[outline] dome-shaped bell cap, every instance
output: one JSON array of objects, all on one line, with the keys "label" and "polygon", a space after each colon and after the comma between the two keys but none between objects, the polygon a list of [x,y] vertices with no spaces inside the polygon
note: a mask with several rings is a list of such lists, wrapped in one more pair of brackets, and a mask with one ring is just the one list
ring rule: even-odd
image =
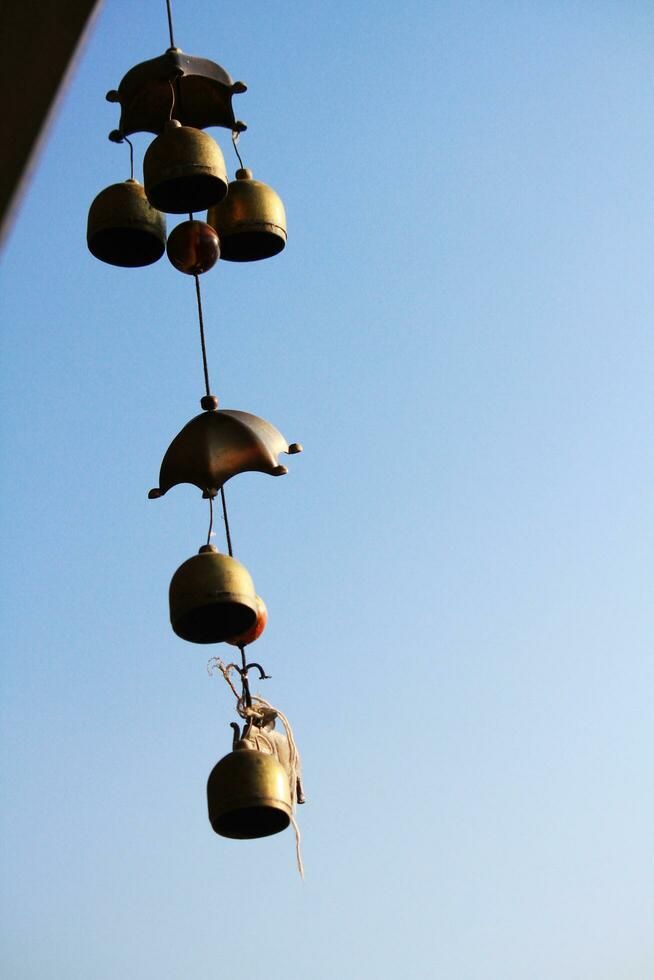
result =
[{"label": "dome-shaped bell cap", "polygon": [[286,772],[274,756],[244,747],[241,742],[235,750],[219,761],[210,774],[207,786],[207,793],[209,820],[214,831],[221,836],[234,839],[253,839],[272,835],[282,831],[288,827],[292,812],[290,788]]},{"label": "dome-shaped bell cap", "polygon": [[271,187],[252,178],[252,172],[246,168],[236,171],[236,181],[230,181],[228,194],[225,200],[213,206],[207,216],[208,223],[214,227],[219,236],[222,259],[238,262],[254,261],[274,256],[283,250],[287,239],[285,210],[280,197]]},{"label": "dome-shaped bell cap", "polygon": [[225,163],[220,147],[209,135],[198,129],[182,126],[175,120],[171,120],[166,126],[162,134],[155,138],[146,151],[143,164],[145,192],[151,204],[160,210],[169,213],[186,214],[205,210],[222,200],[227,193],[228,184]]},{"label": "dome-shaped bell cap", "polygon": [[90,251],[96,258],[113,265],[124,267],[137,267],[149,265],[161,258],[166,246],[166,217],[151,205],[146,197],[143,186],[132,179],[108,187],[96,196],[89,210],[87,226],[87,243]]},{"label": "dome-shaped bell cap", "polygon": [[183,639],[196,643],[214,643],[224,641],[248,630],[257,622],[257,598],[251,576],[242,564],[230,556],[219,553],[213,545],[206,545],[194,556],[181,565],[174,574],[170,584],[169,597],[171,625],[175,633]]}]

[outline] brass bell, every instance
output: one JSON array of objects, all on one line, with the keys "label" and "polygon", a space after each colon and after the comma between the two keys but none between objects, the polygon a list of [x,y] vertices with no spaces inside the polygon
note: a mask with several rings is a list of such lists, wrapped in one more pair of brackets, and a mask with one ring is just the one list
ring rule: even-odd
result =
[{"label": "brass bell", "polygon": [[257,621],[257,599],[252,578],[243,565],[235,559],[219,552],[213,545],[204,545],[199,552],[181,565],[172,577],[169,590],[170,620],[174,632],[183,639],[196,643],[214,643],[223,641],[249,630]]},{"label": "brass bell", "polygon": [[132,179],[109,186],[99,193],[92,203],[88,214],[87,233],[88,248],[95,257],[110,264],[123,267],[137,267],[149,265],[161,257],[166,247],[166,217],[151,205],[146,197],[143,186]]},{"label": "brass bell", "polygon": [[225,163],[220,147],[212,138],[201,130],[181,125],[177,120],[169,120],[163,131],[148,147],[143,162],[145,193],[153,206],[164,212],[180,214],[204,210],[221,201],[227,193],[228,184]]},{"label": "brass bell", "polygon": [[285,210],[280,197],[271,187],[254,179],[250,169],[239,169],[236,173],[236,180],[229,183],[228,198],[210,208],[207,218],[208,223],[214,227],[220,239],[221,256],[224,260],[239,262],[254,261],[274,256],[283,250],[287,239]]},{"label": "brass bell", "polygon": [[286,829],[290,822],[292,811],[291,794],[287,775],[282,766],[273,755],[248,748],[244,742],[238,742],[234,750],[217,763],[208,777],[207,792],[209,820],[214,831],[221,836],[234,839],[253,839],[273,835]]}]

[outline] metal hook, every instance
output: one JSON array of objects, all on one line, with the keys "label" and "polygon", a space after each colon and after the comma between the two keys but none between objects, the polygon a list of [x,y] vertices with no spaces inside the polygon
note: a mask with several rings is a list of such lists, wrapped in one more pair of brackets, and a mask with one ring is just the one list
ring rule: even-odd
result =
[{"label": "metal hook", "polygon": [[123,137],[124,142],[128,143],[130,151],[130,179],[134,181],[134,148],[132,143],[130,139],[126,136]]},{"label": "metal hook", "polygon": [[245,169],[243,161],[238,150],[237,143],[238,145],[240,135],[239,131],[233,129],[232,134],[232,141],[234,149],[240,165],[241,169]]},{"label": "metal hook", "polygon": [[228,664],[225,669],[229,671],[232,667],[238,672],[242,680],[246,679],[248,673],[251,668],[256,668],[259,673],[259,679],[271,679],[271,675],[267,675],[261,664],[257,662],[252,662],[240,668],[237,664],[233,663]]},{"label": "metal hook", "polygon": [[170,84],[172,98],[169,116],[169,121],[173,121],[173,113],[175,105],[176,93],[175,94],[174,80],[169,79],[169,86]]},{"label": "metal hook", "polygon": [[251,662],[244,668],[247,673],[252,667],[256,668],[259,672],[259,679],[271,679],[271,675],[267,675],[263,667],[257,662]]},{"label": "metal hook", "polygon": [[235,722],[231,722],[230,726],[233,730],[234,733],[232,747],[234,750],[237,742],[241,740],[241,736],[240,729],[239,725]]},{"label": "metal hook", "polygon": [[211,538],[213,534],[213,500],[211,496],[209,496],[210,518],[208,531],[207,538],[207,545],[211,544]]}]

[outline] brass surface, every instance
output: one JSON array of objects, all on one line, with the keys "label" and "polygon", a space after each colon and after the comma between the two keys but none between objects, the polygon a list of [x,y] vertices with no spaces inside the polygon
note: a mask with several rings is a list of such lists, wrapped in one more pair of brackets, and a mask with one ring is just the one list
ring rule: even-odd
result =
[{"label": "brass surface", "polygon": [[283,250],[287,239],[285,210],[280,197],[271,187],[252,178],[252,171],[245,169],[237,170],[236,180],[230,182],[227,198],[210,208],[207,218],[208,223],[214,227],[220,239],[221,255],[224,260],[239,262],[254,261],[274,256]]},{"label": "brass surface", "polygon": [[196,220],[189,220],[178,225],[172,230],[168,238],[166,249],[169,260],[177,270],[190,275],[200,275],[211,269],[216,263],[220,256],[219,240],[216,232],[209,224]]},{"label": "brass surface", "polygon": [[195,417],[179,432],[170,445],[162,461],[158,487],[149,491],[150,500],[159,497],[177,484],[190,483],[212,497],[232,477],[245,471],[257,471],[277,476],[287,473],[287,468],[279,463],[279,453],[288,453],[290,449],[283,435],[267,421],[252,414],[235,410],[220,409],[213,411],[207,411]]},{"label": "brass surface", "polygon": [[228,187],[225,163],[220,147],[210,136],[198,129],[182,126],[175,120],[171,120],[166,126],[163,133],[152,141],[145,154],[143,164],[145,192],[152,206],[166,213],[185,214],[205,210],[225,197]]},{"label": "brass surface", "polygon": [[186,54],[177,48],[170,48],[161,56],[139,64],[128,71],[117,89],[107,93],[107,100],[121,104],[119,134],[124,137],[136,132],[161,133],[171,114],[171,82],[174,82],[175,97],[172,115],[184,125],[202,129],[213,125],[240,132],[246,129],[245,124],[235,119],[231,102],[233,95],[247,91],[243,82],[233,82],[229,74],[222,67],[211,61]]},{"label": "brass surface", "polygon": [[257,615],[256,595],[252,579],[246,568],[234,558],[220,553],[211,546],[204,546],[199,554],[195,555],[182,564],[173,575],[169,591],[170,616],[172,628],[177,635],[190,642],[203,644],[221,642],[247,630],[256,623]]},{"label": "brass surface", "polygon": [[96,196],[89,210],[87,226],[87,243],[90,251],[96,258],[113,265],[124,267],[137,267],[151,264],[160,258],[166,248],[166,222],[164,214],[152,206],[146,198],[143,186],[133,179],[108,186]]},{"label": "brass surface", "polygon": [[236,749],[218,762],[208,777],[207,792],[209,820],[214,831],[222,836],[234,839],[253,839],[272,835],[288,828],[292,811],[290,788],[286,772],[274,756],[245,747],[239,742]]}]

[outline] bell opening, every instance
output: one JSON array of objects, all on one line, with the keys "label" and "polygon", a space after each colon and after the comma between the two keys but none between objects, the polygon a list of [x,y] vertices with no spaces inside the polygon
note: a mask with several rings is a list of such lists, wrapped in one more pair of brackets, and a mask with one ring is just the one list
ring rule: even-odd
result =
[{"label": "bell opening", "polygon": [[227,194],[227,184],[221,179],[210,174],[196,174],[180,176],[163,181],[153,188],[147,190],[148,198],[153,206],[163,212],[175,214],[185,214],[203,211],[224,199]]},{"label": "bell opening", "polygon": [[140,267],[154,263],[162,256],[165,249],[165,243],[161,238],[146,231],[132,228],[108,228],[95,232],[88,240],[88,248],[95,257],[109,264],[122,267]]},{"label": "bell opening", "polygon": [[275,256],[284,249],[287,240],[282,235],[274,231],[245,231],[228,235],[220,239],[221,253],[222,259],[237,262],[255,261]]},{"label": "bell opening", "polygon": [[203,644],[221,642],[247,631],[255,624],[257,617],[256,611],[244,604],[233,602],[221,602],[197,607],[177,618],[172,625],[175,633],[183,639],[191,642]]},{"label": "bell opening", "polygon": [[284,810],[268,805],[262,805],[239,808],[211,819],[211,824],[215,832],[221,836],[233,839],[255,839],[273,835],[283,831],[289,826],[290,818]]}]

